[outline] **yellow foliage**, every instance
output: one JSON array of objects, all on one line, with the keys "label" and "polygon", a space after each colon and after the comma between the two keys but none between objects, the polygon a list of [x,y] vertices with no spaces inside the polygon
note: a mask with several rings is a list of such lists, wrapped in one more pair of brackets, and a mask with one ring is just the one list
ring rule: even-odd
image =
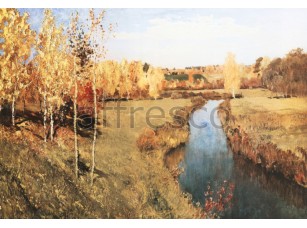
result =
[{"label": "yellow foliage", "polygon": [[29,25],[27,22],[29,16],[26,12],[21,16],[17,9],[0,9],[0,30],[2,30],[1,38],[3,39],[0,49],[3,53],[0,57],[0,66],[1,70],[0,79],[1,82],[0,87],[0,92],[2,96],[11,101],[16,99],[20,93],[29,83],[29,77],[26,70],[26,64],[31,54],[31,48],[33,47],[35,39],[35,33],[31,30]]},{"label": "yellow foliage", "polygon": [[51,113],[53,107],[57,107],[61,105],[62,101],[63,95],[68,93],[71,87],[70,73],[71,71],[71,63],[67,53],[67,47],[66,43],[67,37],[63,33],[63,26],[56,27],[55,20],[51,10],[45,10],[44,14],[44,18],[41,30],[39,34],[36,46],[37,48],[38,55],[35,59],[36,63],[37,61],[39,75],[42,88],[40,88],[40,93],[45,95],[49,104],[51,107]]},{"label": "yellow foliage", "polygon": [[232,92],[233,96],[234,98],[235,96],[235,91],[239,89],[240,89],[240,69],[238,64],[236,63],[235,56],[233,53],[228,53],[224,66],[223,75],[224,73],[224,87],[226,91]]}]

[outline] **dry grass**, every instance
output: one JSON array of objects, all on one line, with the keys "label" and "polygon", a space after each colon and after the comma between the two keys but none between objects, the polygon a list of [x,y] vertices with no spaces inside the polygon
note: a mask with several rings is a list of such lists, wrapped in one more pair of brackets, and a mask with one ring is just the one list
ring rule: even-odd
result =
[{"label": "dry grass", "polygon": [[[103,196],[106,205],[114,205],[114,207],[119,207],[124,202],[133,214],[129,217],[156,218],[169,218],[173,217],[184,218],[192,218],[196,212],[192,205],[188,203],[188,199],[183,197],[178,185],[175,183],[171,174],[163,164],[162,153],[145,154],[140,152],[137,147],[136,141],[145,128],[149,127],[146,122],[146,113],[150,108],[158,106],[165,112],[165,118],[157,118],[152,120],[152,124],[161,125],[172,119],[169,110],[173,107],[178,106],[183,107],[190,104],[190,100],[179,99],[175,102],[170,99],[165,99],[161,100],[150,100],[122,102],[122,105],[129,109],[121,111],[121,126],[117,129],[117,114],[116,110],[112,110],[107,113],[108,127],[101,129],[102,133],[97,146],[97,168],[104,171],[109,178],[101,179],[96,181],[103,181],[109,192]],[[135,112],[135,124],[132,129],[130,119],[131,118],[130,107],[143,107],[144,111]],[[151,114],[161,114],[160,110],[153,110]],[[106,104],[109,107],[118,105],[114,102]],[[115,211],[123,211],[120,208],[114,208]],[[115,198],[119,198],[118,200],[114,201]]]},{"label": "dry grass", "polygon": [[0,181],[0,187],[2,194],[0,201],[0,218],[98,218],[107,216],[107,211],[95,200],[92,197],[86,189],[86,185],[83,176],[78,182],[73,178],[72,168],[66,162],[72,154],[65,150],[66,154],[58,146],[49,144],[44,145],[44,143],[29,131],[21,128],[17,134],[1,125],[1,136],[0,145],[1,149],[0,160],[0,172],[3,177]]},{"label": "dry grass", "polygon": [[[59,129],[54,143],[48,142],[46,147],[39,137],[42,133],[40,127],[29,122],[23,122],[18,131],[3,127],[1,131],[1,143],[2,149],[0,157],[0,173],[6,177],[0,180],[0,188],[7,200],[0,200],[0,217],[11,218],[31,218],[35,217],[54,218],[191,218],[196,216],[196,210],[192,205],[189,198],[182,194],[172,175],[164,165],[160,154],[149,155],[140,153],[136,145],[136,141],[143,128],[148,127],[146,123],[146,113],[151,107],[160,106],[165,112],[164,118],[152,118],[152,124],[162,124],[172,119],[169,111],[172,107],[177,106],[183,107],[190,104],[189,100],[181,99],[177,100],[166,99],[162,100],[150,100],[122,102],[122,106],[129,107],[126,111],[121,111],[121,126],[117,128],[117,110],[107,111],[107,127],[99,126],[100,133],[97,144],[95,177],[94,186],[90,189],[89,182],[88,168],[90,164],[91,140],[79,137],[82,166],[82,175],[77,182],[73,173],[73,159],[72,132],[68,129]],[[135,112],[135,127],[130,127],[130,107],[143,107],[144,111]],[[151,115],[160,114],[160,110],[156,109],[151,111]],[[117,102],[108,102],[107,107],[116,106]],[[99,118],[102,123],[104,113],[100,112]],[[23,190],[11,179],[17,180]],[[12,144],[14,140],[18,144]]]},{"label": "dry grass", "polygon": [[246,90],[248,95],[241,99],[232,99],[230,103],[231,104],[232,112],[238,125],[248,134],[258,140],[263,141],[271,142],[277,145],[280,149],[285,150],[297,151],[297,147],[301,147],[307,150],[307,142],[306,138],[307,132],[307,98],[270,99],[267,95],[271,92],[264,91],[260,92],[259,89],[254,95],[252,90]]},{"label": "dry grass", "polygon": [[201,107],[206,103],[206,99],[201,96],[192,96],[191,101],[192,105],[178,108],[171,114],[172,120],[164,123],[164,124],[153,129],[147,128],[141,133],[137,140],[137,145],[141,152],[156,152],[157,149],[163,156],[172,149],[177,147],[182,144],[188,141],[189,135],[189,125],[188,123],[190,115],[197,109]]},{"label": "dry grass", "polygon": [[[267,97],[267,91],[256,91],[255,95],[252,91],[248,91],[249,95],[241,99],[234,99],[223,103],[223,108],[220,112],[220,116],[223,122],[224,128],[231,143],[233,152],[243,154],[255,163],[260,164],[269,171],[282,173],[286,177],[305,187],[307,186],[307,151],[306,153],[307,145],[306,139],[307,127],[306,117],[307,115],[306,98],[271,99]],[[225,115],[228,108],[231,115]]]}]

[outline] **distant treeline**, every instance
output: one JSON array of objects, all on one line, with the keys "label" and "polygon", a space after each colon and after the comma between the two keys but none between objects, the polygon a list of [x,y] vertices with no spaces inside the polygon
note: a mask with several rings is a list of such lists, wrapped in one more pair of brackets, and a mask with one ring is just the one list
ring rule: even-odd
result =
[{"label": "distant treeline", "polygon": [[[165,80],[170,81],[172,80],[185,81],[189,80],[189,78],[188,74],[165,74]],[[199,80],[204,80],[204,82],[208,82],[208,80],[201,74],[193,74],[193,79],[194,81]]]}]

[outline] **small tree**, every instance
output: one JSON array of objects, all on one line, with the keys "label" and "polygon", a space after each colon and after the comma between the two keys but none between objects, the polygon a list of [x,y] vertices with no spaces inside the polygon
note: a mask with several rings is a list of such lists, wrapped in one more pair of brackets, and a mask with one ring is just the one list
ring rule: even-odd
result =
[{"label": "small tree", "polygon": [[132,94],[133,98],[134,98],[137,91],[138,90],[137,85],[139,75],[141,75],[143,71],[143,67],[142,64],[139,64],[138,61],[131,61],[129,64],[128,68],[128,72],[129,76],[128,75],[128,80],[130,80],[131,84],[131,89],[130,94]]},{"label": "small tree", "polygon": [[78,142],[77,129],[78,107],[77,103],[78,99],[78,84],[84,82],[87,73],[87,69],[89,66],[90,61],[90,57],[93,51],[90,45],[89,40],[89,35],[85,33],[85,26],[82,24],[78,24],[79,18],[78,13],[72,16],[69,31],[68,29],[69,41],[69,45],[70,53],[72,56],[72,67],[73,71],[71,79],[74,90],[73,98],[74,110],[74,140],[75,162],[75,174],[78,178],[78,169],[79,157]]},{"label": "small tree", "polygon": [[143,91],[147,89],[149,85],[148,78],[149,65],[146,62],[145,66],[144,64],[141,72],[141,69],[140,71],[142,63],[140,61],[138,65],[139,70],[138,71],[138,75],[137,84],[139,92],[139,97],[141,97],[142,90]]},{"label": "small tree", "polygon": [[148,72],[147,71],[148,78],[149,90],[149,94],[150,96],[155,98],[156,100],[159,95],[162,88],[162,82],[164,78],[164,74],[161,68],[154,68],[150,66]]},{"label": "small tree", "polygon": [[[89,14],[90,12],[90,20],[91,24],[89,30],[90,31],[89,35],[90,47],[93,51],[91,54],[91,60],[96,64],[100,60],[105,57],[106,51],[104,47],[103,43],[105,39],[105,33],[106,31],[102,23],[104,19],[105,11],[100,12],[97,18],[95,17],[94,10],[90,8]],[[97,130],[98,118],[97,95],[97,76],[101,75],[102,72],[97,72],[96,66],[92,68],[90,79],[92,85],[93,95],[94,119],[94,130],[92,148],[92,153],[91,176],[91,185],[93,185],[95,165],[95,152],[96,148]],[[114,76],[109,78],[115,78],[116,81],[110,84],[117,86],[118,83],[117,80],[119,77],[119,68],[114,61],[113,67],[114,71],[112,72]],[[108,29],[111,30],[112,26]]]},{"label": "small tree", "polygon": [[223,73],[224,75],[224,87],[227,91],[232,93],[233,98],[235,98],[235,94],[236,90],[240,89],[240,72],[238,64],[237,64],[235,59],[235,55],[231,53],[228,53],[228,55],[225,61]]}]

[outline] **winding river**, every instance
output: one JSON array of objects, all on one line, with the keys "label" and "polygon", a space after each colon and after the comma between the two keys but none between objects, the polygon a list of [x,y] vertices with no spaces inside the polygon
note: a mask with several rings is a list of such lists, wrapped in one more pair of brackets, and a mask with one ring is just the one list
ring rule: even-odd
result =
[{"label": "winding river", "polygon": [[307,218],[307,190],[294,184],[280,176],[274,174],[268,173],[260,167],[254,165],[240,157],[233,155],[227,144],[227,139],[217,114],[217,108],[222,101],[216,101],[210,100],[203,108],[194,112],[190,119],[190,135],[189,142],[184,146],[170,152],[165,159],[166,164],[170,169],[179,166],[183,171],[179,177],[179,183],[182,191],[191,194],[193,202],[204,206],[205,200],[214,195],[208,195],[208,185],[213,192],[217,192],[225,185],[227,190],[231,189],[232,198],[225,210],[220,213],[220,218]]}]

